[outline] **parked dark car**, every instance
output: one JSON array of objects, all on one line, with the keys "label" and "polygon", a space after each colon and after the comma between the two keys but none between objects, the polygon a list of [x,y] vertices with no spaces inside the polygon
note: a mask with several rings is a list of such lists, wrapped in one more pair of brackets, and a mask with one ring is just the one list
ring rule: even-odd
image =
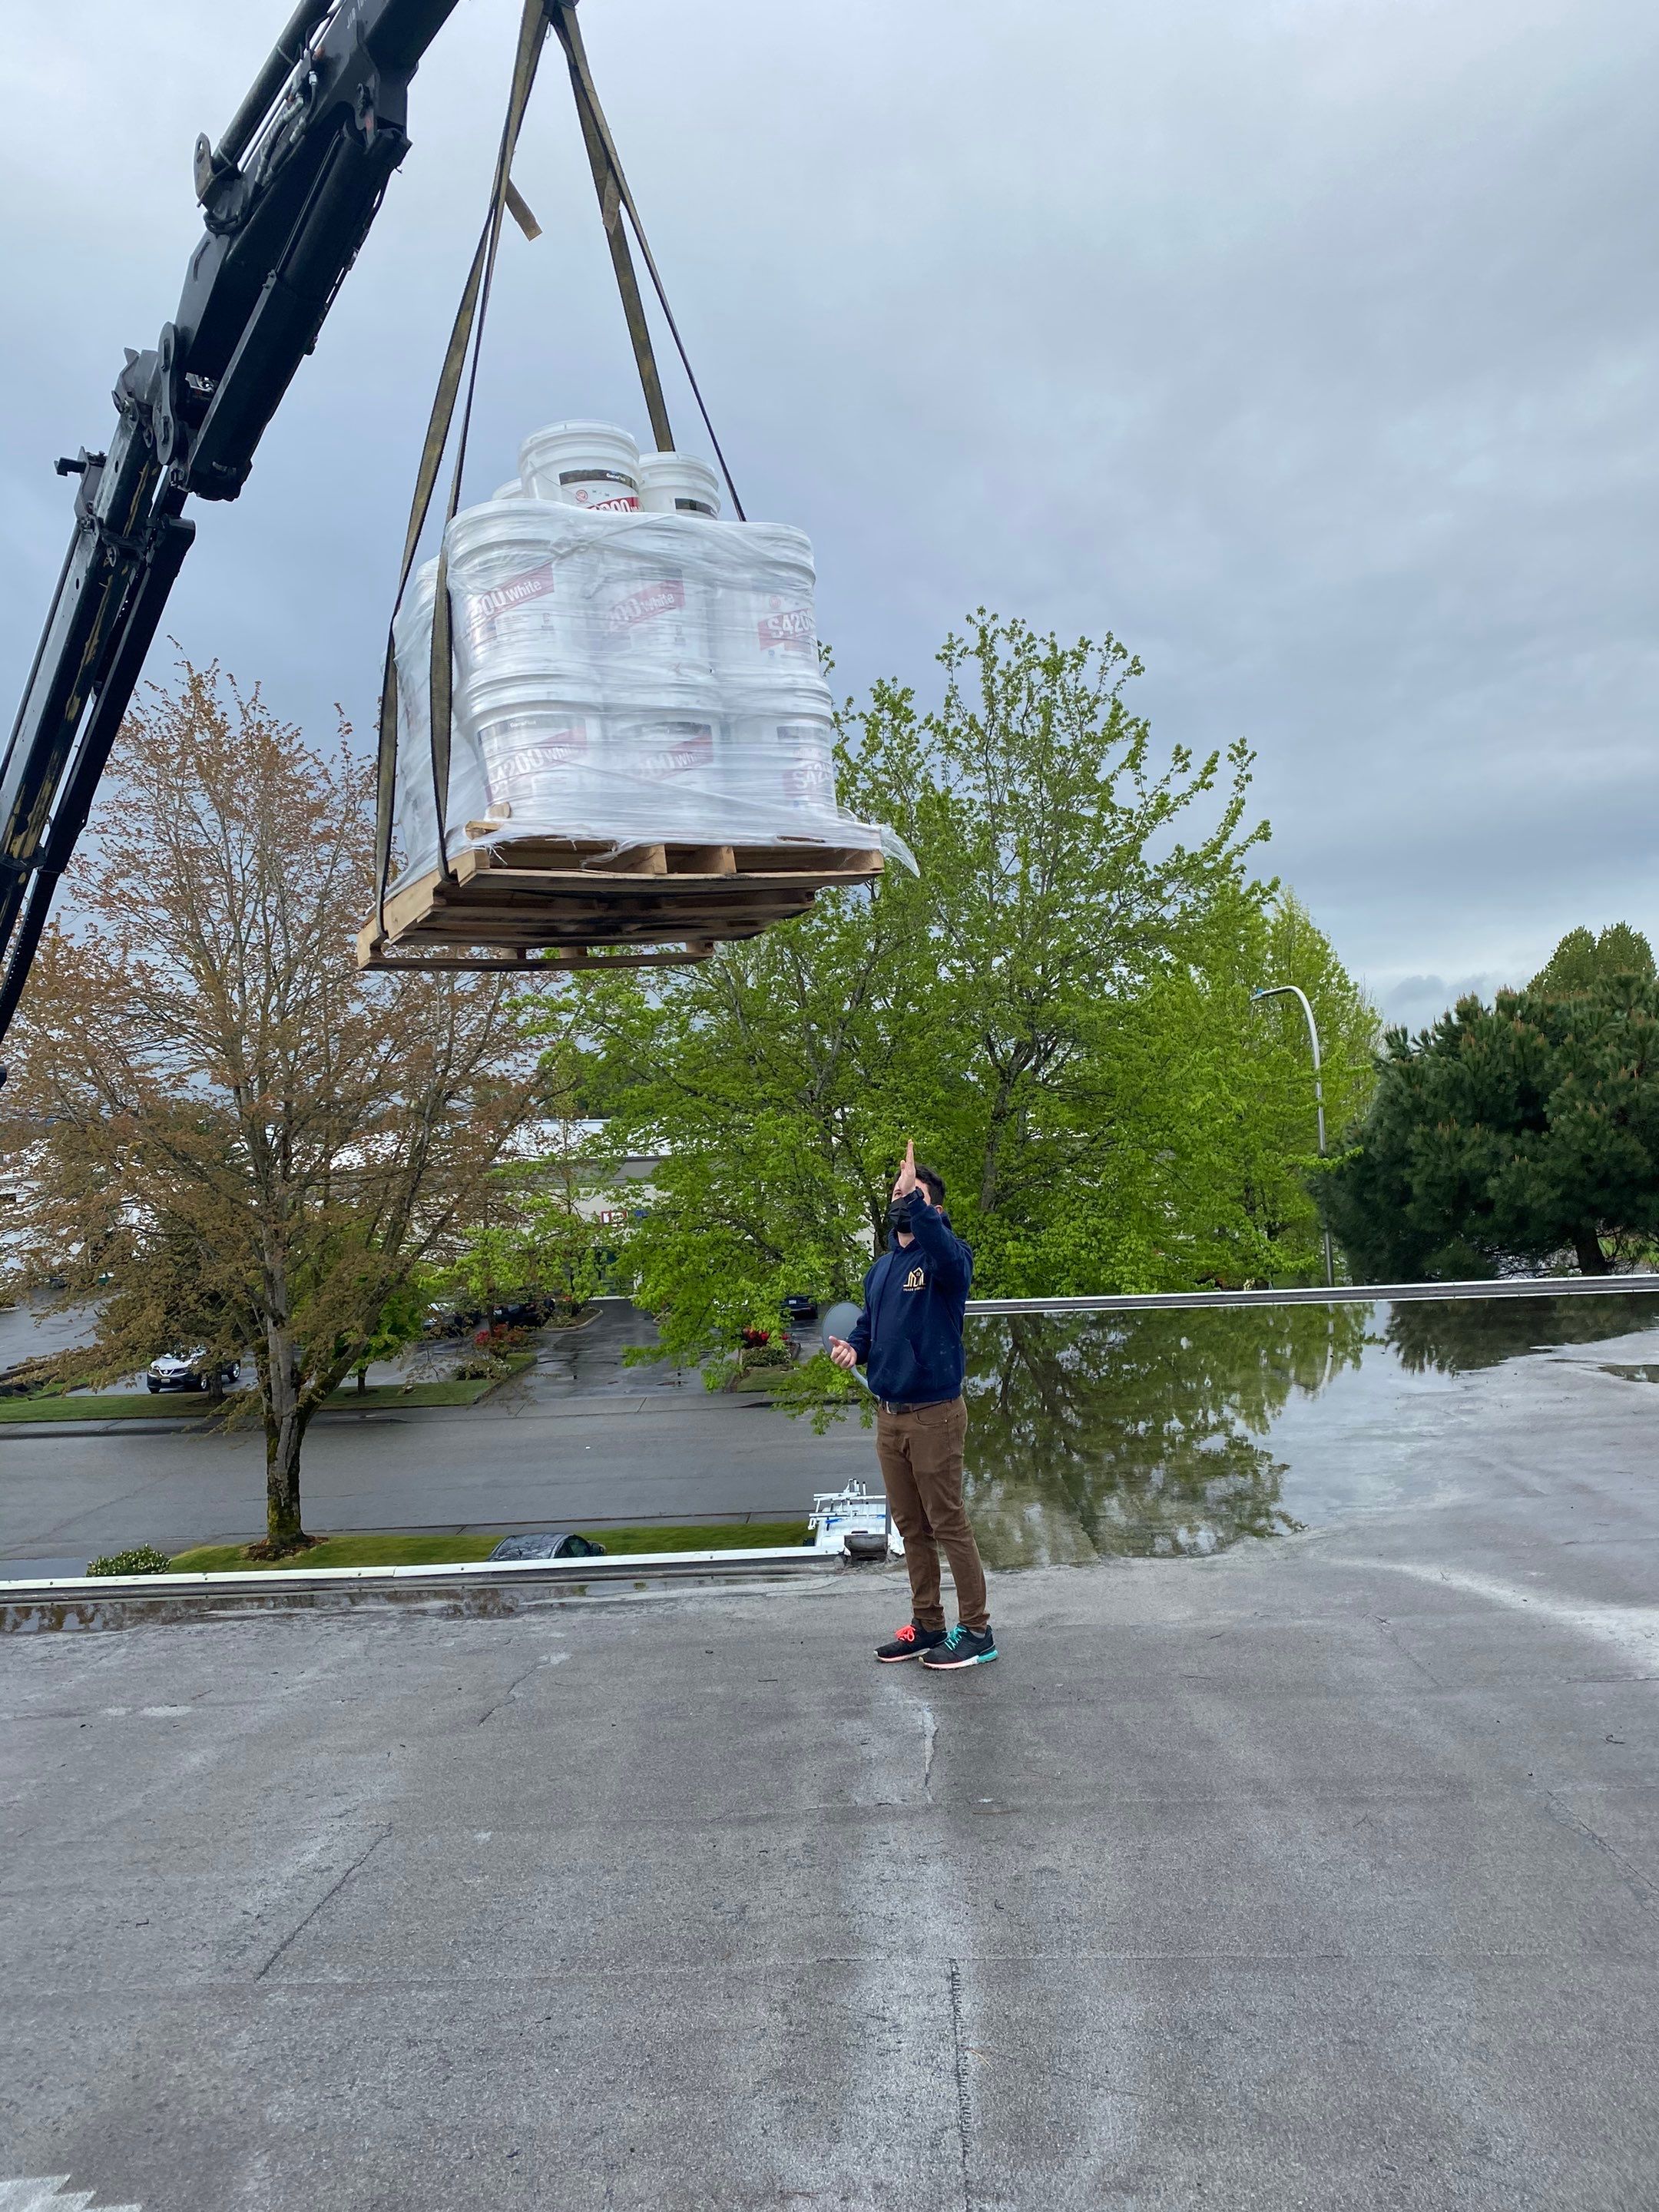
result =
[{"label": "parked dark car", "polygon": [[488,1328],[490,1317],[486,1309],[451,1305],[437,1303],[428,1307],[422,1334],[428,1338],[441,1340],[474,1334],[481,1328]]},{"label": "parked dark car", "polygon": [[792,1328],[805,1328],[816,1322],[819,1312],[819,1302],[814,1297],[802,1292],[787,1295],[782,1301],[781,1309],[787,1325]]},{"label": "parked dark car", "polygon": [[489,1554],[490,1560],[534,1560],[605,1556],[605,1546],[592,1540],[572,1532],[533,1532],[507,1537]]},{"label": "parked dark car", "polygon": [[533,1297],[512,1302],[491,1308],[490,1320],[493,1326],[532,1328],[542,1326],[550,1319],[556,1308],[556,1301],[544,1297]]},{"label": "parked dark car", "polygon": [[557,1302],[551,1297],[539,1297],[515,1300],[491,1307],[458,1305],[438,1302],[428,1307],[422,1334],[428,1338],[441,1340],[478,1334],[494,1328],[535,1328],[543,1326],[556,1310]]},{"label": "parked dark car", "polygon": [[[184,1354],[163,1354],[153,1360],[146,1375],[146,1387],[152,1394],[171,1389],[207,1392],[214,1379],[214,1366],[204,1349],[200,1347]],[[234,1358],[217,1363],[217,1376],[221,1388],[230,1388],[240,1380],[240,1363]]]}]

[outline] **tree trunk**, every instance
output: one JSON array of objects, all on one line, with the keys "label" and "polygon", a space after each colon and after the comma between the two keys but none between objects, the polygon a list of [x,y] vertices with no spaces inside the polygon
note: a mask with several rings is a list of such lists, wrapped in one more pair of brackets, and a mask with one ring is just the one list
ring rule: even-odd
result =
[{"label": "tree trunk", "polygon": [[1610,1267],[1594,1228],[1586,1224],[1573,1231],[1572,1239],[1581,1272],[1587,1275],[1603,1275],[1610,1273]]},{"label": "tree trunk", "polygon": [[309,1540],[302,1527],[300,1480],[300,1462],[304,1428],[301,1414],[295,1349],[288,1330],[267,1320],[268,1390],[265,1408],[267,1491],[267,1544],[273,1551],[302,1548]]},{"label": "tree trunk", "polygon": [[359,1394],[365,1393],[367,1389],[367,1364],[357,1367],[356,1373],[356,1389]]}]

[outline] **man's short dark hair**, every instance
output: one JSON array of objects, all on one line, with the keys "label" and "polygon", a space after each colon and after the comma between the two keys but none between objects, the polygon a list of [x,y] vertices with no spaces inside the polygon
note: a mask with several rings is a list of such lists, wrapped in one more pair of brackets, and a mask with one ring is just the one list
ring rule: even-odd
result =
[{"label": "man's short dark hair", "polygon": [[936,1207],[942,1207],[945,1194],[944,1180],[938,1171],[930,1167],[918,1164],[915,1170],[916,1180],[927,1187],[932,1204]]}]

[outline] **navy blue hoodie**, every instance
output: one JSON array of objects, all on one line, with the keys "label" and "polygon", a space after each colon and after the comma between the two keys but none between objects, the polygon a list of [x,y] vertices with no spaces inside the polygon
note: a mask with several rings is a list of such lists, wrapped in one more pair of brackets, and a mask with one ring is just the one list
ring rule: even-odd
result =
[{"label": "navy blue hoodie", "polygon": [[848,1338],[877,1397],[901,1404],[929,1404],[954,1399],[963,1389],[965,1367],[963,1339],[965,1305],[973,1268],[971,1250],[951,1230],[944,1212],[928,1204],[925,1189],[919,1187],[909,1194],[904,1227],[915,1240],[907,1249],[898,1246],[896,1231],[864,1279],[863,1310]]}]

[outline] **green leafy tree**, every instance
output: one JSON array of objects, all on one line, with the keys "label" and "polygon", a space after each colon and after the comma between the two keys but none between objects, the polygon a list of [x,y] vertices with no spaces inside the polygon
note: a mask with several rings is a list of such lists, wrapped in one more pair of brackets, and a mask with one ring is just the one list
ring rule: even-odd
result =
[{"label": "green leafy tree", "polygon": [[1141,667],[1115,638],[1068,644],[981,613],[941,651],[945,695],[937,710],[921,714],[908,689],[878,684],[848,753],[852,804],[896,823],[920,858],[921,879],[903,888],[919,912],[923,994],[906,1043],[931,1062],[927,1122],[915,1132],[947,1178],[959,1227],[975,1245],[982,1284],[1010,1282],[1052,1229],[1063,1234],[1073,1190],[1089,1176],[1098,1134],[1081,1114],[1103,1006],[1130,999],[1168,974],[1204,915],[1243,892],[1248,854],[1267,833],[1245,822],[1250,757],[1242,744],[1200,761],[1180,746],[1158,757],[1146,722],[1130,710],[1124,692]]},{"label": "green leafy tree", "polygon": [[1615,975],[1566,994],[1501,992],[1492,1008],[1470,997],[1413,1041],[1400,1029],[1389,1033],[1375,1098],[1354,1148],[1322,1183],[1329,1220],[1356,1268],[1370,1279],[1448,1279],[1558,1261],[1569,1252],[1585,1274],[1601,1274],[1659,1236],[1659,984],[1635,975]]},{"label": "green leafy tree", "polygon": [[1139,666],[1115,640],[1071,646],[982,615],[943,651],[944,697],[929,714],[901,686],[878,684],[865,710],[842,718],[841,795],[859,814],[893,823],[919,857],[920,877],[890,868],[872,893],[825,896],[809,915],[672,975],[586,977],[542,1023],[574,1025],[585,1099],[607,1103],[612,1171],[629,1156],[657,1156],[647,1212],[626,1244],[637,1296],[659,1317],[665,1353],[687,1363],[732,1347],[743,1327],[773,1327],[786,1292],[854,1295],[884,1228],[888,1188],[907,1136],[945,1177],[952,1219],[974,1246],[981,1292],[1139,1288],[1307,1271],[1317,1224],[1304,1182],[1316,1150],[1307,1050],[1275,1017],[1251,1013],[1249,989],[1269,979],[1302,981],[1340,1048],[1332,1077],[1348,1111],[1361,1105],[1375,1018],[1301,908],[1249,872],[1266,826],[1246,824],[1249,754],[1159,757],[1123,694]]},{"label": "green leafy tree", "polygon": [[1370,1092],[1376,1015],[1304,908],[1291,896],[1249,884],[1230,889],[1188,921],[1169,960],[1139,992],[1100,1000],[1085,1024],[1086,1045],[1065,1107],[1073,1127],[1074,1161],[1063,1205],[1006,1255],[1010,1288],[1031,1295],[1313,1279],[1321,1261],[1318,1212],[1309,1186],[1318,1159],[1312,1065],[1301,1010],[1279,1000],[1254,1005],[1250,993],[1267,982],[1295,981],[1309,994],[1322,1036],[1327,1116],[1335,1129],[1362,1111]]},{"label": "green leafy tree", "polygon": [[366,1392],[368,1369],[372,1363],[394,1360],[422,1337],[429,1302],[430,1285],[424,1269],[420,1274],[395,1287],[382,1304],[373,1328],[365,1335],[358,1347],[358,1360],[354,1370],[358,1392]]},{"label": "green leafy tree", "polygon": [[[552,1124],[550,1139],[531,1157],[503,1166],[493,1176],[483,1218],[460,1244],[448,1272],[449,1285],[483,1309],[520,1299],[548,1298],[567,1317],[579,1314],[600,1288],[600,1246],[607,1235],[586,1201],[594,1170],[588,1147],[575,1126],[567,1118]],[[557,1048],[548,1055],[549,1069],[572,1064]]]}]

